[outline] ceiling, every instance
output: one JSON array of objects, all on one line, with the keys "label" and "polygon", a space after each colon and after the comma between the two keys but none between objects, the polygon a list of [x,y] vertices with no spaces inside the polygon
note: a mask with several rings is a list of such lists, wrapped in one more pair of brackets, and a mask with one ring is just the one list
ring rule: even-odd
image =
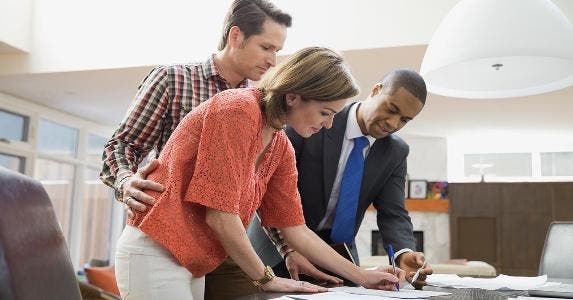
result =
[{"label": "ceiling", "polygon": [[7,94],[35,102],[39,104],[53,108],[105,125],[114,126],[120,122],[136,92],[139,84],[151,69],[151,67],[131,68],[70,72],[31,74],[24,74],[0,76],[0,91]]},{"label": "ceiling", "polygon": [[[559,91],[535,96],[497,100],[475,100],[450,98],[430,94],[426,106],[420,115],[403,129],[403,134],[446,137],[471,134],[480,131],[497,130],[527,132],[573,132],[573,86]],[[31,101],[109,126],[114,127],[120,122],[131,102],[139,84],[152,67],[148,66],[128,68],[50,73],[0,75],[0,92]],[[391,47],[344,51],[344,55],[354,74],[361,86],[362,92],[357,99],[364,98],[373,84],[382,78],[385,73],[394,68],[405,67],[419,70],[426,47],[424,44],[412,46]],[[573,1],[555,1],[571,21],[573,9]]]}]

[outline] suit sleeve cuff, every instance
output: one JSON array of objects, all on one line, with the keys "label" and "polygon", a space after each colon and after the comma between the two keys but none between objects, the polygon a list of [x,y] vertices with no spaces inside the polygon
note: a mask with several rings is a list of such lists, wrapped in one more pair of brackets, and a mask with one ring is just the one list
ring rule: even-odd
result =
[{"label": "suit sleeve cuff", "polygon": [[409,252],[414,252],[414,251],[408,248],[404,248],[400,250],[396,252],[395,251],[394,258],[393,256],[394,261],[398,261],[398,258],[401,254]]}]

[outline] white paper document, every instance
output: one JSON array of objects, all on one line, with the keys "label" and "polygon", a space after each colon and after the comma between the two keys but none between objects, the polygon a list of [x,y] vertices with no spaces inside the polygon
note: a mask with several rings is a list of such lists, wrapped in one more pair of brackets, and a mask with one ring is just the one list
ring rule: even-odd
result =
[{"label": "white paper document", "polygon": [[389,291],[380,290],[368,289],[361,287],[338,287],[334,288],[330,288],[329,291],[340,292],[356,295],[360,295],[377,296],[376,300],[382,297],[397,299],[421,299],[428,298],[434,296],[440,296],[449,295],[450,293],[430,291],[411,290]]},{"label": "white paper document", "polygon": [[377,296],[365,295],[358,295],[340,292],[323,292],[325,293],[294,295],[288,295],[280,297],[278,300],[346,300],[350,299],[365,300],[396,300],[396,298],[381,297]]},{"label": "white paper document", "polygon": [[547,284],[547,276],[545,275],[533,277],[528,277],[508,276],[502,274],[494,278],[484,278],[460,277],[454,274],[433,274],[427,276],[426,281],[429,286],[443,287],[464,288],[477,288],[489,290],[527,290],[543,286]]}]

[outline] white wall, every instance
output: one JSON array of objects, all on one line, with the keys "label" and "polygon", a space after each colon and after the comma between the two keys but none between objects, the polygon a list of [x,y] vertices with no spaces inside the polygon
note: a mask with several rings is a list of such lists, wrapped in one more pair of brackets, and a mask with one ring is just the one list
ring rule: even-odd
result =
[{"label": "white wall", "polygon": [[447,178],[447,159],[448,155],[447,148],[447,142],[445,138],[437,137],[430,137],[406,135],[399,135],[410,147],[410,151],[407,162],[408,164],[408,173],[410,179],[422,179],[430,181],[445,181]]},{"label": "white wall", "polygon": [[0,0],[0,42],[7,44],[15,49],[14,53],[21,51],[25,52],[29,50],[30,46],[31,38],[32,3],[32,0]]},{"label": "white wall", "polygon": [[448,181],[468,181],[464,178],[464,154],[495,153],[531,153],[548,152],[568,152],[573,151],[573,132],[566,131],[541,132],[512,130],[481,130],[475,132],[451,137],[447,139],[447,167]]}]

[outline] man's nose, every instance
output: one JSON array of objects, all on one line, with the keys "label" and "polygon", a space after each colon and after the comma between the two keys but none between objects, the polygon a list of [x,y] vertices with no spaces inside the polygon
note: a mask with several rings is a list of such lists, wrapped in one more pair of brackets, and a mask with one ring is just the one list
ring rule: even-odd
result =
[{"label": "man's nose", "polygon": [[276,52],[272,52],[272,54],[269,54],[267,58],[267,64],[271,66],[272,67],[276,66]]}]

